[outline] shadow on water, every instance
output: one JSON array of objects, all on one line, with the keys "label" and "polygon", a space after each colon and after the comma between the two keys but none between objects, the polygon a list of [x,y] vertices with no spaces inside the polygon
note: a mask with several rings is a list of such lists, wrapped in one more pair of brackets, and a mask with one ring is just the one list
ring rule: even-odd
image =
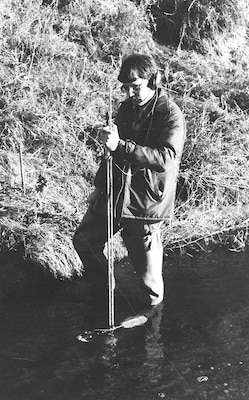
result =
[{"label": "shadow on water", "polygon": [[[7,400],[134,400],[150,400],[164,398],[168,400],[221,400],[229,399],[236,400],[249,399],[249,277],[248,252],[234,253],[221,251],[211,254],[201,254],[192,258],[175,256],[166,258],[164,273],[166,284],[166,297],[146,325],[130,329],[120,329],[111,334],[100,334],[90,343],[83,343],[77,340],[77,334],[101,323],[102,316],[92,309],[84,283],[80,282],[65,285],[49,294],[7,301],[1,304],[0,359],[0,400]],[[123,285],[123,292],[129,285],[129,290],[126,294],[131,305],[136,301],[137,285],[133,283],[134,273],[128,264],[117,266],[118,282]],[[120,319],[132,314],[128,306],[117,305],[116,312]]]}]

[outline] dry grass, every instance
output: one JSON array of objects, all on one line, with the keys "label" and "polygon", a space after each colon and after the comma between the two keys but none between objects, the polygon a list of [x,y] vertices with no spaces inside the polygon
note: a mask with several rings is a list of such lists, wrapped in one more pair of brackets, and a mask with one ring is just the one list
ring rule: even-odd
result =
[{"label": "dry grass", "polygon": [[[213,241],[221,243],[227,243],[231,249],[243,249],[248,241],[248,225],[249,209],[248,205],[249,183],[247,171],[249,164],[248,151],[249,147],[248,132],[248,108],[246,107],[248,96],[246,89],[248,85],[248,72],[245,68],[246,58],[243,54],[244,69],[242,75],[237,72],[242,66],[241,52],[235,63],[232,50],[229,58],[225,57],[214,57],[213,52],[209,55],[211,62],[207,63],[207,58],[190,52],[182,52],[170,58],[171,62],[165,71],[167,87],[181,107],[187,116],[188,136],[184,151],[181,169],[181,173],[187,180],[189,194],[187,201],[177,200],[176,219],[170,226],[165,229],[165,245],[168,249],[179,247],[183,249],[195,243],[197,247],[203,243]],[[234,99],[241,99],[240,103]],[[237,241],[237,235],[241,236]]]},{"label": "dry grass", "polygon": [[[148,52],[154,45],[145,15],[145,9],[139,8],[129,1],[86,1],[71,1],[64,7],[54,2],[43,6],[43,1],[33,1],[25,0],[20,3],[2,1],[0,8],[1,17],[0,36],[1,48],[0,81],[2,90],[0,96],[0,185],[1,189],[0,206],[1,240],[0,247],[2,255],[9,254],[8,258],[2,257],[1,278],[7,269],[3,267],[11,257],[11,269],[16,261],[17,270],[22,259],[34,262],[58,277],[68,277],[82,273],[82,267],[72,245],[72,235],[86,209],[88,196],[91,190],[99,159],[102,150],[95,138],[95,127],[104,121],[107,108],[108,94],[107,87],[114,84],[121,56],[133,48],[146,48]],[[117,93],[114,89],[114,108],[118,101]],[[140,29],[145,33],[140,38]],[[129,31],[133,25],[132,36]]]},{"label": "dry grass", "polygon": [[219,43],[221,39],[227,41],[239,35],[242,43],[247,35],[246,31],[248,24],[248,2],[244,0],[155,0],[150,2],[151,11],[154,21],[153,25],[156,38],[165,44],[173,44],[180,48],[196,50],[205,54],[209,51],[210,47],[215,48],[219,53],[220,49]]}]

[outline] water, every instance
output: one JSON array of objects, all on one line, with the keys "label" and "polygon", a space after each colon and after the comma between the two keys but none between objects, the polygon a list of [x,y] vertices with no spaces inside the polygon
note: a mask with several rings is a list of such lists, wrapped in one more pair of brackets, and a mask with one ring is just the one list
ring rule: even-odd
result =
[{"label": "water", "polygon": [[[249,279],[248,252],[234,253],[220,251],[213,254],[202,254],[191,257],[168,257],[165,264],[166,298],[147,324],[131,329],[118,329],[113,334],[107,333],[97,335],[93,340],[85,343],[77,340],[77,335],[94,327],[101,328],[103,323],[103,313],[98,313],[92,309],[84,283],[80,282],[63,285],[56,291],[5,301],[1,305],[0,312],[1,320],[0,343],[0,400],[143,400],[163,399],[172,400],[221,400],[225,399],[240,400],[249,398]],[[119,265],[116,270],[120,280],[118,284],[130,303],[116,304],[116,319],[121,319],[136,311],[137,288],[132,270],[129,265]]]}]

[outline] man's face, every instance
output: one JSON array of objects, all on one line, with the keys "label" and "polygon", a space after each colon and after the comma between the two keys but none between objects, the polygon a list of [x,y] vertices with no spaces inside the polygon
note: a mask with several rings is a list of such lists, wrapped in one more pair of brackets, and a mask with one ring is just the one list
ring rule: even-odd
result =
[{"label": "man's face", "polygon": [[152,91],[148,86],[148,79],[140,78],[138,77],[137,79],[130,83],[124,83],[122,86],[122,91],[126,93],[129,98],[131,99],[134,104],[138,105],[142,105],[150,95]]}]

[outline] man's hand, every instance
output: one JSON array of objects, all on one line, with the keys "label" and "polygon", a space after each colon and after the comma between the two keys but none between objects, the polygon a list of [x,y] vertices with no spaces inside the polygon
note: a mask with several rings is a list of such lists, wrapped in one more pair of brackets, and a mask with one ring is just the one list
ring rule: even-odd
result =
[{"label": "man's hand", "polygon": [[120,139],[119,136],[117,127],[114,123],[111,127],[109,126],[103,128],[99,131],[100,133],[100,137],[99,135],[100,142],[104,144],[110,151],[115,151],[118,146],[119,140]]}]

